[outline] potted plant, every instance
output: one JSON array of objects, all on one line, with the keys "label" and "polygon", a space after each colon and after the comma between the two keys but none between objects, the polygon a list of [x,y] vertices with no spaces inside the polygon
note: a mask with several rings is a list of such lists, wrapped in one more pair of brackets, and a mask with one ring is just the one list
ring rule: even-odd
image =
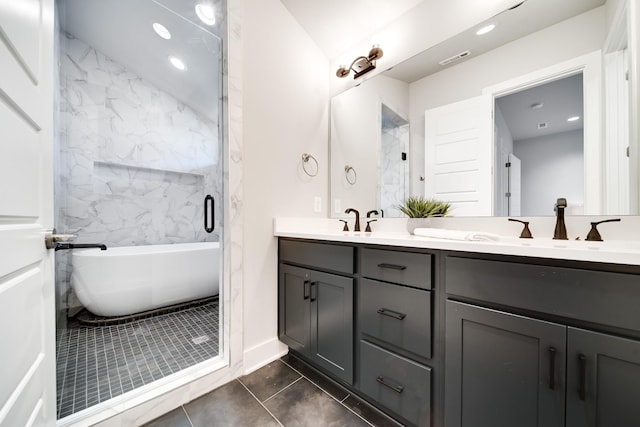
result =
[{"label": "potted plant", "polygon": [[421,196],[417,196],[415,197],[410,197],[405,200],[404,204],[397,206],[400,211],[409,217],[407,224],[407,231],[412,235],[415,228],[424,227],[428,227],[430,222],[428,218],[437,217],[442,217],[447,216],[451,207],[450,203],[434,199],[428,199]]}]

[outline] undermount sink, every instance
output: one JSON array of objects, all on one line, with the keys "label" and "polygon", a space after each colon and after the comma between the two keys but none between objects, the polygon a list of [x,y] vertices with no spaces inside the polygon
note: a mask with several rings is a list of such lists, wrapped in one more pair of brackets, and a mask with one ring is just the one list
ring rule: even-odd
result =
[{"label": "undermount sink", "polygon": [[624,241],[620,240],[598,241],[574,240],[556,240],[548,238],[535,238],[531,239],[509,238],[500,239],[500,243],[511,245],[516,245],[535,248],[553,248],[579,250],[598,250],[610,252],[636,252],[640,253],[640,241]]}]

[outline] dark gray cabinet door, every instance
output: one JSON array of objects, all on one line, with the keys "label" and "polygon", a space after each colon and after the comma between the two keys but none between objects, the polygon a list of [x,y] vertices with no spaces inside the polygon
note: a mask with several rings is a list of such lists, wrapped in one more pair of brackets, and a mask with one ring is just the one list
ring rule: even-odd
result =
[{"label": "dark gray cabinet door", "polygon": [[567,370],[567,427],[605,427],[609,426],[628,427],[640,425],[640,342],[576,328],[569,328],[568,335]]},{"label": "dark gray cabinet door", "polygon": [[308,357],[321,367],[350,384],[353,383],[354,332],[353,317],[353,278],[292,266],[281,263],[279,273],[279,338],[292,349]]},{"label": "dark gray cabinet door", "polygon": [[291,348],[303,354],[311,355],[310,336],[310,306],[309,302],[310,298],[310,276],[311,270],[305,269],[284,264],[280,264],[279,276],[279,338]]},{"label": "dark gray cabinet door", "polygon": [[445,425],[449,427],[562,427],[565,420],[565,385],[566,327],[552,323],[447,300],[446,313],[446,344]]},{"label": "dark gray cabinet door", "polygon": [[353,382],[353,349],[354,345],[353,324],[353,279],[332,274],[311,271],[310,292],[311,314],[311,348],[312,358],[322,367],[350,384]]}]

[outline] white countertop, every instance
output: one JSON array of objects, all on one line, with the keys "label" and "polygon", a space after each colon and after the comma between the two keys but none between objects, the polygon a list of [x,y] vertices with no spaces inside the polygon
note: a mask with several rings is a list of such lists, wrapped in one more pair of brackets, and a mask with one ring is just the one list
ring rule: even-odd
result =
[{"label": "white countertop", "polygon": [[[381,230],[370,233],[336,231],[336,219],[278,218],[274,221],[274,236],[325,241],[433,249],[542,258],[636,265],[640,265],[640,240],[611,240],[600,242],[552,240],[548,238],[521,239],[507,236],[498,241],[466,241],[438,239],[411,235],[405,231],[400,231],[396,224],[385,224]],[[398,220],[384,220],[393,222]]]}]

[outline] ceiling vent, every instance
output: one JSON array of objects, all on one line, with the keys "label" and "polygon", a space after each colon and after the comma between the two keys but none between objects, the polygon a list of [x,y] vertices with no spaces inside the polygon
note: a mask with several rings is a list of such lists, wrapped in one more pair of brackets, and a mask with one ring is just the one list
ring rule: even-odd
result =
[{"label": "ceiling vent", "polygon": [[537,129],[546,129],[548,126],[548,122],[540,122],[542,123],[538,123],[537,127],[539,128]]},{"label": "ceiling vent", "polygon": [[443,66],[444,66],[454,62],[458,61],[463,58],[468,56],[472,53],[468,50],[467,50],[453,56],[443,60],[438,63]]}]

